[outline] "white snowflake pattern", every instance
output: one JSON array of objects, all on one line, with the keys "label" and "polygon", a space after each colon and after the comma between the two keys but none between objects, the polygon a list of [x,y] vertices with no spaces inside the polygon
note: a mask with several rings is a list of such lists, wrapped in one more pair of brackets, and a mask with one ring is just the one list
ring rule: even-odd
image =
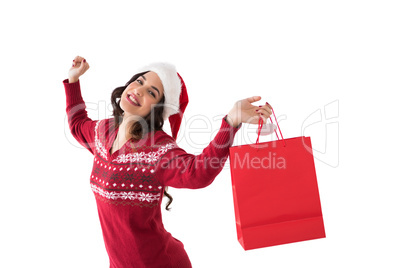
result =
[{"label": "white snowflake pattern", "polygon": [[146,154],[145,152],[141,152],[139,153],[137,152],[123,155],[119,155],[116,159],[113,159],[113,162],[121,163],[136,162],[154,163],[155,162],[165,153],[169,150],[175,147],[177,145],[174,143],[169,143],[167,144],[159,147],[159,148],[157,152],[151,152]]},{"label": "white snowflake pattern", "polygon": [[149,193],[140,192],[139,195],[139,199],[140,201],[144,201],[151,202],[152,197],[151,196]]},{"label": "white snowflake pattern", "polygon": [[146,163],[150,163],[155,162],[158,160],[159,156],[157,153],[158,152],[151,152],[145,160]]},{"label": "white snowflake pattern", "polygon": [[111,192],[109,193],[110,199],[115,200],[120,197],[121,199],[121,193],[113,192]]},{"label": "white snowflake pattern", "polygon": [[91,184],[92,191],[96,194],[97,194],[107,199],[116,200],[120,199],[125,200],[138,200],[141,202],[148,202],[148,203],[161,200],[160,199],[161,195],[160,193],[156,194],[142,192],[128,191],[120,192],[108,191],[94,184]]},{"label": "white snowflake pattern", "polygon": [[99,139],[98,133],[99,125],[101,121],[98,121],[95,126],[95,143],[96,151],[105,159],[107,159],[107,151]]}]

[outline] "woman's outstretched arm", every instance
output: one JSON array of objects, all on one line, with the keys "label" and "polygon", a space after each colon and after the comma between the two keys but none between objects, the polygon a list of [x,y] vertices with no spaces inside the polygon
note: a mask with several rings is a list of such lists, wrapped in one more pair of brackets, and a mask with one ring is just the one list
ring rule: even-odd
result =
[{"label": "woman's outstretched arm", "polygon": [[205,187],[212,183],[215,178],[222,170],[229,154],[229,149],[233,142],[235,134],[240,128],[242,123],[258,124],[260,116],[265,123],[271,114],[271,107],[267,104],[260,107],[251,104],[261,99],[261,97],[252,97],[236,102],[232,109],[222,120],[221,127],[216,135],[209,145],[205,148],[201,154],[197,155],[190,154],[180,148],[172,141],[175,146],[164,154],[158,162],[155,175],[160,180],[161,184],[178,188],[190,188],[192,189]]},{"label": "woman's outstretched arm", "polygon": [[68,118],[68,122],[71,133],[76,140],[93,154],[95,146],[95,134],[94,130],[97,122],[90,119],[87,114],[86,106],[81,94],[79,79],[89,68],[89,65],[84,58],[77,56],[74,60],[68,74],[68,79],[64,80],[63,84],[65,88],[66,98],[66,110]]}]

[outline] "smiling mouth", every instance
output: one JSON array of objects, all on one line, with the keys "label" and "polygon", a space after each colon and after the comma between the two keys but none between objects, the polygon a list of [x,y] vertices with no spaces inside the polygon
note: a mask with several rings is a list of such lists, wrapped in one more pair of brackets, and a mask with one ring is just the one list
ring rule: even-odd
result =
[{"label": "smiling mouth", "polygon": [[139,104],[136,100],[132,95],[127,95],[127,99],[132,105],[140,107],[142,105],[139,105]]}]

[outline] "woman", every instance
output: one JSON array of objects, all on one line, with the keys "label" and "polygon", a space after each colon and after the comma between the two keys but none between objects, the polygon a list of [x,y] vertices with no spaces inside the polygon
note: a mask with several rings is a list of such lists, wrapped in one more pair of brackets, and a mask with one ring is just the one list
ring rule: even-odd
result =
[{"label": "woman", "polygon": [[[94,155],[94,162],[90,180],[91,187],[95,196],[105,244],[110,260],[110,267],[122,268],[139,267],[179,267],[184,268],[191,267],[191,263],[181,242],[164,229],[161,216],[161,203],[164,192],[171,199],[164,189],[169,186],[194,189],[208,186],[221,171],[229,153],[229,148],[232,144],[234,136],[243,122],[257,124],[261,116],[265,123],[271,112],[269,104],[257,107],[250,104],[262,98],[253,97],[238,101],[222,120],[221,128],[211,143],[198,155],[188,154],[175,143],[182,116],[188,102],[187,91],[184,83],[174,66],[166,63],[156,63],[143,68],[124,86],[116,88],[112,94],[113,118],[95,121],[88,118],[85,104],[81,95],[79,79],[88,69],[89,65],[84,58],[77,56],[74,60],[67,79],[63,81],[66,93],[67,111],[70,129],[73,136]],[[172,136],[165,133],[162,128],[165,119],[169,119],[172,130]]]}]

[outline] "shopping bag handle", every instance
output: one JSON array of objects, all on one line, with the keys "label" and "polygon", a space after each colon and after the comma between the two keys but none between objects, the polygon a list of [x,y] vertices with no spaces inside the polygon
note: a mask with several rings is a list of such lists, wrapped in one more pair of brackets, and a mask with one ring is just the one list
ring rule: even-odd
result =
[{"label": "shopping bag handle", "polygon": [[[262,127],[263,127],[263,121],[262,117],[259,118],[258,127],[258,134],[256,142],[257,145],[259,143],[259,139]],[[286,143],[284,139],[280,128],[275,114],[273,109],[271,105],[272,114],[273,114],[277,125],[283,142],[284,146],[286,146]],[[279,137],[277,133],[276,129],[274,130],[278,140],[279,140]],[[270,116],[269,118],[272,124],[273,122]]]}]

